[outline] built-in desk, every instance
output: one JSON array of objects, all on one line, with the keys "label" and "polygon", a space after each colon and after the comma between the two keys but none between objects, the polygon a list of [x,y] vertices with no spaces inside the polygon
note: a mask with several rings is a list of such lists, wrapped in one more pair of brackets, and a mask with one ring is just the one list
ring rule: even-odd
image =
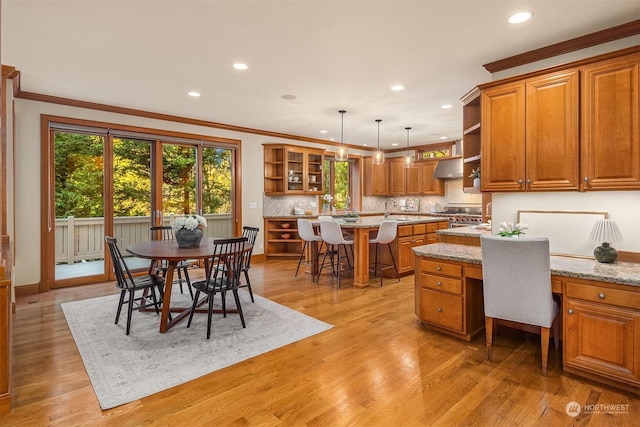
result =
[{"label": "built-in desk", "polygon": [[[620,387],[640,394],[640,263],[619,262],[614,264],[603,264],[592,259],[551,256],[552,291],[562,298],[563,370]],[[453,336],[468,340],[484,328],[482,285],[482,261],[480,246],[445,243],[437,243],[412,248],[416,257],[415,294],[415,306],[416,314],[423,324]]]}]

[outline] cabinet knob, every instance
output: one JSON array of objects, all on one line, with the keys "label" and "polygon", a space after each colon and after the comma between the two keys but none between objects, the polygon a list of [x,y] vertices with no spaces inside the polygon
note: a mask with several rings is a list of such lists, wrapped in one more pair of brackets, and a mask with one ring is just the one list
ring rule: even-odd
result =
[{"label": "cabinet knob", "polygon": [[605,299],[605,295],[604,293],[600,293],[599,296],[600,299]]},{"label": "cabinet knob", "polygon": [[587,183],[588,181],[589,183],[589,177],[585,176],[583,179],[583,181]]},{"label": "cabinet knob", "polygon": [[568,312],[568,314],[572,315],[573,313],[573,309],[569,309]]},{"label": "cabinet knob", "polygon": [[526,183],[529,187],[531,185],[531,181],[532,180],[528,179],[527,178]]},{"label": "cabinet knob", "polygon": [[523,181],[522,179],[519,179],[518,182],[519,185],[521,185]]},{"label": "cabinet knob", "polygon": [[437,271],[441,271],[441,267],[439,266],[437,266],[436,269]]},{"label": "cabinet knob", "polygon": [[439,280],[437,283],[437,286],[441,286],[442,284]]},{"label": "cabinet knob", "polygon": [[440,312],[444,311],[443,310],[442,307],[438,307],[437,311]]}]

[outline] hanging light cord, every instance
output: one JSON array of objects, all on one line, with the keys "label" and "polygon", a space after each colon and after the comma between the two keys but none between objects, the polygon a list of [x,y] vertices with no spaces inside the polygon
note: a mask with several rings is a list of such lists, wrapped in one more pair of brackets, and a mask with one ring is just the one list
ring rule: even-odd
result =
[{"label": "hanging light cord", "polygon": [[409,155],[409,132],[411,129],[411,127],[407,127],[405,128],[407,131],[407,149],[406,153],[408,157]]},{"label": "hanging light cord", "polygon": [[339,110],[339,112],[341,115],[341,146],[345,145],[344,144],[343,136],[344,120],[344,115],[346,112],[346,110]]},{"label": "hanging light cord", "polygon": [[380,126],[380,122],[383,120],[379,119],[376,119],[376,121],[378,125],[378,138],[377,147],[378,153],[380,150],[380,145],[379,147],[380,140],[379,142]]}]

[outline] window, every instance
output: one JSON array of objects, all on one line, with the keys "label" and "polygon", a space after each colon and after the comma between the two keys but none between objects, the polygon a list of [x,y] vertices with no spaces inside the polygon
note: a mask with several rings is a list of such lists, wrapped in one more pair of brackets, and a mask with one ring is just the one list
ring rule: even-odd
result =
[{"label": "window", "polygon": [[331,158],[325,157],[324,171],[325,189],[325,194],[330,194],[333,198],[333,206],[338,210],[343,210],[347,208],[347,201],[351,202],[348,207],[351,208],[354,206],[351,197],[354,193],[352,188],[353,178],[354,160],[351,159],[345,162],[338,162]]},{"label": "window", "polygon": [[452,157],[452,148],[455,142],[446,142],[448,143],[437,144],[433,144],[419,150],[418,149],[418,154],[417,159],[420,160],[448,157]]}]

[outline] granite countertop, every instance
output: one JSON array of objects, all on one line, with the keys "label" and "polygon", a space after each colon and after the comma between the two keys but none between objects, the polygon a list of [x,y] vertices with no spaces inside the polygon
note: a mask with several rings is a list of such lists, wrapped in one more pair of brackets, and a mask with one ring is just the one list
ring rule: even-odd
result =
[{"label": "granite countertop", "polygon": [[[336,220],[342,228],[370,228],[379,227],[380,225],[385,219],[398,221],[398,225],[408,225],[426,223],[445,221],[449,219],[442,217],[420,216],[413,215],[409,216],[399,215],[390,215],[387,219],[382,215],[378,216],[362,216],[356,221],[352,222],[348,222],[337,216]],[[312,222],[318,223],[317,220]]]},{"label": "granite countertop", "polygon": [[470,237],[478,237],[482,235],[491,235],[491,229],[476,228],[476,226],[470,226],[468,227],[458,227],[446,229],[438,230],[437,233],[439,234],[455,236]]},{"label": "granite countertop", "polygon": [[[401,217],[418,218],[416,217],[425,218],[438,218],[438,221],[448,221],[448,217],[439,216],[432,213],[408,212],[390,212],[390,219]],[[264,215],[263,219],[279,219],[316,218],[320,215],[326,215],[324,214],[319,214],[315,213],[310,215],[295,215],[291,214],[281,215]],[[355,213],[364,217],[372,217],[383,216],[383,212],[356,211]],[[339,212],[335,214],[326,214],[334,217],[337,219],[341,218],[344,214],[344,212]]]},{"label": "granite countertop", "polygon": [[[611,264],[599,263],[595,259],[560,256],[551,255],[551,275],[607,282],[640,287],[640,263],[620,262]],[[477,246],[442,243],[436,243],[412,248],[414,253],[423,257],[477,264],[481,264],[481,247]]]}]

